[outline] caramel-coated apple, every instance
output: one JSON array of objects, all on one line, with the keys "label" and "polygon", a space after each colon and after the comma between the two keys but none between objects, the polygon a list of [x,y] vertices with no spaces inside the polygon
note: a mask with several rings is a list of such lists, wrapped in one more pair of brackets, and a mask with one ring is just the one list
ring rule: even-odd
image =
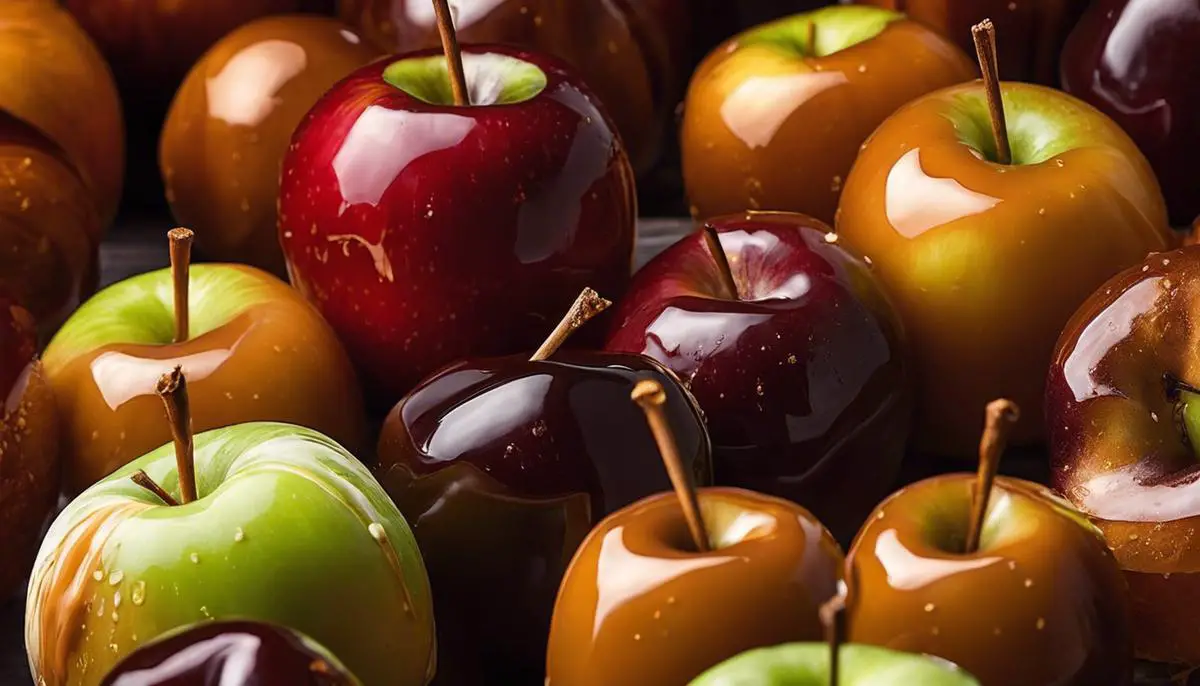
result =
[{"label": "caramel-coated apple", "polygon": [[937,30],[969,51],[973,50],[971,27],[989,17],[1004,40],[998,46],[1000,77],[1006,80],[1034,82],[1050,86],[1058,84],[1059,52],[1075,24],[1088,5],[1087,0],[843,0],[843,2],[853,1],[905,12],[911,17]]},{"label": "caramel-coated apple", "polygon": [[36,360],[37,332],[32,314],[8,298],[0,297],[0,551],[0,602],[6,600],[20,584],[27,574],[37,548],[43,524],[57,501],[60,470],[59,438],[56,408],[41,362]]},{"label": "caramel-coated apple", "polygon": [[286,421],[324,432],[358,455],[366,445],[365,417],[353,368],[331,329],[297,292],[266,272],[242,265],[203,264],[184,275],[183,306],[176,309],[179,280],[172,289],[172,270],[164,269],[136,276],[103,290],[77,310],[48,345],[43,359],[63,421],[65,493],[76,494],[136,457],[166,442],[171,437],[163,422],[145,420],[162,409],[154,390],[158,376],[180,364],[191,382],[194,428],[197,432],[249,421]]},{"label": "caramel-coated apple", "polygon": [[[665,125],[681,96],[683,69],[680,63],[686,18],[677,0],[568,0],[474,0],[457,4],[454,20],[460,41],[467,43],[504,43],[555,56],[571,64],[604,104],[628,149],[635,168],[642,173],[655,161],[666,130]],[[341,0],[340,18],[355,26],[384,50],[398,53],[440,46],[434,10],[431,0]]]},{"label": "caramel-coated apple", "polygon": [[334,19],[312,16],[293,15],[263,18],[242,26],[218,41],[193,67],[174,98],[161,136],[160,161],[167,197],[176,220],[196,230],[198,250],[210,259],[246,263],[284,276],[285,271],[277,233],[277,207],[281,163],[297,124],[322,94],[337,81],[378,54],[376,50],[351,29]]},{"label": "caramel-coated apple", "polygon": [[1152,255],[1109,280],[1080,308],[1062,333],[1051,369],[1046,397],[1053,485],[1092,519],[1104,533],[1130,583],[1137,654],[1155,661],[1200,665],[1200,639],[1194,631],[1194,616],[1200,605],[1200,550],[1195,537],[1200,515],[1196,497],[1200,424],[1200,360],[1191,331],[1200,316],[1200,246]]},{"label": "caramel-coated apple", "polygon": [[868,265],[818,221],[799,214],[753,213],[713,219],[706,228],[682,239],[639,270],[612,318],[605,349],[649,355],[670,368],[693,393],[704,413],[713,444],[715,481],[791,499],[809,509],[843,541],[849,541],[876,504],[895,488],[909,430],[913,397],[900,320]]},{"label": "caramel-coated apple", "polygon": [[[1113,121],[1076,98],[1041,86],[995,81],[990,45],[978,52],[985,57],[989,80],[952,87],[917,99],[888,119],[872,136],[859,155],[843,193],[836,231],[869,259],[900,312],[915,357],[918,394],[917,448],[942,455],[968,455],[977,438],[978,409],[994,397],[1009,397],[1025,408],[1040,407],[1056,338],[1071,315],[1101,282],[1153,251],[1166,249],[1174,240],[1168,228],[1164,201],[1149,164],[1133,142]],[[1014,443],[1039,443],[1045,436],[1042,412],[1028,411],[1014,429]],[[1007,121],[989,115],[993,99]]]},{"label": "caramel-coated apple", "polygon": [[980,449],[981,466],[978,474],[949,474],[909,485],[883,502],[860,532],[846,559],[847,578],[853,579],[848,620],[851,641],[946,658],[977,677],[982,684],[1021,684],[1025,686],[1127,686],[1131,675],[1132,648],[1127,585],[1099,530],[1073,507],[1043,485],[994,475],[1004,442],[1002,425],[1015,419],[1016,407],[1007,401],[995,401],[988,406],[988,419]]},{"label": "caramel-coated apple", "polygon": [[1200,59],[1200,0],[1100,0],[1091,4],[1065,45],[1060,66],[1063,89],[1087,101],[1117,121],[1147,155],[1164,189],[1173,226],[1186,227],[1200,216],[1200,185],[1197,181],[1194,161],[1200,152],[1200,70],[1192,68]]},{"label": "caramel-coated apple", "polygon": [[689,86],[683,116],[681,140],[684,181],[693,216],[700,219],[752,209],[800,211],[832,224],[844,181],[864,140],[896,109],[920,95],[974,78],[975,70],[967,56],[946,38],[898,13],[869,7],[835,6],[781,19],[738,35],[715,49],[696,71]]}]

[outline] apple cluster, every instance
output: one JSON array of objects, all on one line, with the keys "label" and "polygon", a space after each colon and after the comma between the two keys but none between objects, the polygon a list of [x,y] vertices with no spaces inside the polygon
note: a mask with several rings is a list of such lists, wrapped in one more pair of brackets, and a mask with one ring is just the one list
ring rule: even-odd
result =
[{"label": "apple cluster", "polygon": [[[838,686],[1131,686],[1200,669],[1200,545],[1196,541],[1200,471],[1200,249],[1174,230],[1200,221],[1200,189],[1189,163],[1200,147],[1200,83],[1192,73],[1200,0],[743,0],[12,0],[0,3],[0,54],[21,67],[0,72],[0,531],[0,598],[25,590],[24,641],[32,679],[39,686]],[[167,232],[169,265],[99,288],[99,247],[121,201],[141,203],[153,176],[180,227]],[[634,270],[640,204],[667,176],[694,228]],[[1036,462],[1037,480],[999,474],[1008,447]]]}]

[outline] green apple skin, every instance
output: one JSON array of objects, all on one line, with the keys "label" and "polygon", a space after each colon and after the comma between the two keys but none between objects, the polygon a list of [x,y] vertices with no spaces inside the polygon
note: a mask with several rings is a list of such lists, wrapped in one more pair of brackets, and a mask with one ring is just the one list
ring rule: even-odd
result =
[{"label": "green apple skin", "polygon": [[26,642],[34,682],[51,686],[94,686],[123,657],[147,641],[187,625],[213,619],[249,619],[291,627],[327,647],[367,685],[425,685],[435,670],[434,626],[427,574],[413,535],[399,512],[363,464],[330,439],[309,429],[278,423],[250,423],[211,431],[195,436],[197,501],[169,507],[128,478],[138,468],[179,499],[174,446],[164,446],[122,468],[76,498],[54,522],[39,552],[27,597]]},{"label": "green apple skin", "polygon": [[[796,643],[748,651],[717,665],[691,682],[689,686],[829,686],[830,648],[824,643]],[[980,686],[978,681],[954,665],[938,658],[899,652],[868,645],[847,644],[841,647],[838,686]]]}]

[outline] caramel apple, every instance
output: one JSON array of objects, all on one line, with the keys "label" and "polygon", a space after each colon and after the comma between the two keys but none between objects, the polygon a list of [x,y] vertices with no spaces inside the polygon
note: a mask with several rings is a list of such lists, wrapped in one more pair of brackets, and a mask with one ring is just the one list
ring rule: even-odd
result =
[{"label": "caramel apple", "polygon": [[0,442],[0,551],[0,601],[6,600],[26,577],[36,551],[43,525],[58,500],[60,469],[58,421],[52,394],[41,363],[35,359],[37,331],[31,314],[8,298],[0,297]]},{"label": "caramel apple", "polygon": [[1132,596],[1134,637],[1139,658],[1200,666],[1200,638],[1195,634],[1193,618],[1200,603],[1200,549],[1194,536],[1200,510],[1196,505],[1197,439],[1200,435],[1200,361],[1191,331],[1200,311],[1200,246],[1152,255],[1109,280],[1079,309],[1063,331],[1050,372],[1046,396],[1053,484],[1100,527],[1126,574]]},{"label": "caramel apple", "polygon": [[1069,504],[1039,484],[994,475],[1004,443],[1004,427],[1014,418],[1015,406],[1003,400],[989,404],[978,475],[954,474],[936,477],[906,487],[883,502],[858,535],[847,557],[847,576],[855,580],[848,621],[851,641],[946,658],[977,677],[982,684],[1037,686],[1126,686],[1131,675],[1132,653],[1127,586],[1099,530]]},{"label": "caramel apple", "polygon": [[[457,4],[454,20],[459,40],[465,43],[504,43],[555,56],[571,64],[605,105],[628,149],[635,169],[643,173],[654,161],[681,91],[678,35],[684,27],[659,21],[660,16],[678,16],[683,13],[653,11],[671,4],[665,1],[557,0],[476,0]],[[441,45],[431,0],[341,0],[340,17],[352,25],[360,27],[364,35],[389,52],[404,52]]]},{"label": "caramel apple", "polygon": [[717,47],[698,68],[687,90],[681,134],[683,174],[692,215],[699,219],[751,210],[789,210],[808,214],[832,224],[845,179],[864,140],[896,109],[919,95],[974,78],[972,62],[947,39],[900,14],[875,8],[834,6],[786,18],[750,30]]},{"label": "caramel apple", "polygon": [[[165,269],[136,276],[105,289],[82,306],[59,331],[45,351],[44,363],[63,421],[65,492],[74,495],[134,458],[169,440],[165,424],[144,420],[159,409],[153,386],[161,374],[180,364],[190,380],[196,432],[247,421],[264,420],[288,422],[320,430],[355,452],[366,446],[365,421],[357,382],[347,357],[330,328],[300,294],[272,276],[249,266],[206,264],[176,271]],[[174,246],[191,239],[187,230],[177,230]]]},{"label": "caramel apple", "polygon": [[[952,87],[915,100],[886,121],[872,136],[859,155],[842,196],[836,232],[867,257],[900,312],[915,357],[918,395],[917,449],[948,456],[969,454],[978,430],[977,409],[994,397],[1009,397],[1024,407],[1039,408],[1056,337],[1073,312],[1101,282],[1153,251],[1164,249],[1172,243],[1163,198],[1147,161],[1119,126],[1082,101],[1040,86],[995,81],[993,32],[980,30],[987,81]],[[1045,437],[1042,412],[1025,412],[1012,437],[1016,444],[1038,443]]]},{"label": "caramel apple", "polygon": [[1063,44],[1088,4],[1087,0],[852,0],[864,4],[868,4],[904,12],[914,19],[934,28],[969,51],[973,49],[971,26],[990,17],[1005,41],[998,47],[1000,77],[1005,80],[1029,81],[1052,86],[1057,84],[1059,57]]},{"label": "caramel apple", "polygon": [[160,163],[168,199],[177,221],[197,231],[197,248],[208,258],[245,263],[282,275],[286,274],[276,228],[280,167],[295,128],[307,111],[334,83],[375,56],[378,52],[342,23],[323,17],[293,15],[259,19],[234,30],[214,45],[191,70],[174,99],[162,133]]},{"label": "caramel apple", "polygon": [[634,387],[633,397],[645,409],[676,491],[652,496],[613,513],[593,529],[574,556],[558,593],[549,637],[546,686],[656,686],[687,683],[714,665],[752,648],[820,638],[823,630],[817,609],[837,592],[843,558],[834,538],[806,510],[790,502],[744,490],[721,488],[694,489],[678,460],[670,420],[663,411],[663,388],[648,379]]},{"label": "caramel apple", "polygon": [[[605,515],[668,486],[653,439],[638,409],[628,399],[637,382],[652,378],[663,385],[668,413],[686,466],[703,485],[712,481],[709,445],[700,413],[691,397],[662,365],[639,355],[559,350],[549,357],[545,347],[538,355],[458,362],[422,382],[390,412],[382,430],[376,474],[413,527],[429,571],[434,594],[440,653],[438,683],[463,685],[540,683],[544,677],[546,638],[555,597],[568,561],[593,525]],[[589,292],[563,321],[570,329],[601,309],[604,302]],[[562,340],[562,328],[549,339],[551,348]]]}]

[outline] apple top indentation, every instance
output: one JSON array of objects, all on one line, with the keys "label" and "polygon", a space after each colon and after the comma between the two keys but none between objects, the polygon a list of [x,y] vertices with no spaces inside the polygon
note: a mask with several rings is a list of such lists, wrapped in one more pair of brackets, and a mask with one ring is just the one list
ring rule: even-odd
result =
[{"label": "apple top indentation", "polygon": [[906,18],[902,13],[875,7],[856,5],[836,5],[787,17],[747,31],[736,39],[741,46],[764,45],[782,48],[804,57],[824,57],[865,42],[877,36],[891,23]]},{"label": "apple top indentation", "polygon": [[[531,100],[544,90],[547,84],[547,76],[540,67],[512,55],[488,52],[463,52],[462,59],[471,105],[480,107],[517,104]],[[434,105],[452,106],[454,102],[446,59],[442,56],[412,56],[393,61],[383,70],[383,79],[393,86],[426,103]]]}]

